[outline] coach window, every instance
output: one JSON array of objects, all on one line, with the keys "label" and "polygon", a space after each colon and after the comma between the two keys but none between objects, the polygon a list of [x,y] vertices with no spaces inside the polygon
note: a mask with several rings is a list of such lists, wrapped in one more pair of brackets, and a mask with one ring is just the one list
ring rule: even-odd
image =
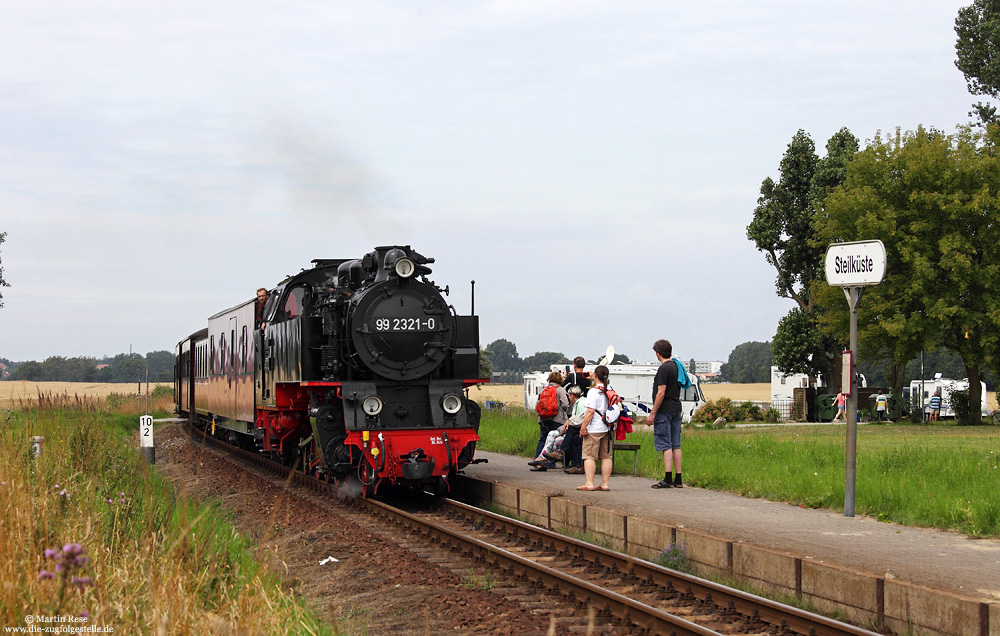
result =
[{"label": "coach window", "polygon": [[242,328],[240,347],[241,353],[241,373],[247,373],[247,327],[245,324]]},{"label": "coach window", "polygon": [[216,372],[215,363],[215,349],[216,351],[214,336],[213,334],[210,339],[209,360],[209,374],[213,374]]}]

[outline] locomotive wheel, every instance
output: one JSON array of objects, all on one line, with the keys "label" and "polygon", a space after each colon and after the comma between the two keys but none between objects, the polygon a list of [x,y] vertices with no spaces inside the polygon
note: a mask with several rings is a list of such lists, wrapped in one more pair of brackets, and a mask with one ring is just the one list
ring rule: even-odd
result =
[{"label": "locomotive wheel", "polygon": [[362,497],[367,498],[374,496],[381,480],[377,475],[375,468],[367,461],[363,461],[361,469],[361,473]]},{"label": "locomotive wheel", "polygon": [[451,493],[450,483],[443,475],[435,480],[434,487],[434,496],[438,498],[443,498],[449,496]]}]

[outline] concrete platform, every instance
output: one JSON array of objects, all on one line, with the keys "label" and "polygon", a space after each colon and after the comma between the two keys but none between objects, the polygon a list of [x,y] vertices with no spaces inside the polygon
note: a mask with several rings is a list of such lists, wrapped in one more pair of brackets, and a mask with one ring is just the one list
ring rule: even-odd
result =
[{"label": "concrete platform", "polygon": [[700,571],[739,578],[765,590],[794,595],[867,626],[882,625],[898,632],[941,634],[1000,635],[1000,541],[968,538],[957,533],[903,526],[860,516],[848,519],[840,513],[805,508],[687,486],[681,489],[651,490],[652,479],[614,474],[610,492],[585,492],[574,489],[585,482],[582,475],[568,475],[559,470],[531,472],[525,458],[480,451],[490,463],[471,466],[463,471],[478,494],[544,525],[584,530],[609,536],[614,544],[640,556],[653,556],[672,542],[683,543]]}]

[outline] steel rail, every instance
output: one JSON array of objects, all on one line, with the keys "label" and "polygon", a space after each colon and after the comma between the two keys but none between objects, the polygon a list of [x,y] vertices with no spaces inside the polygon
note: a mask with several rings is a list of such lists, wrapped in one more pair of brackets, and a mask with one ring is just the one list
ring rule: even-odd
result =
[{"label": "steel rail", "polygon": [[[478,526],[485,522],[506,536],[524,540],[538,548],[551,550],[622,574],[625,580],[632,581],[652,591],[670,592],[683,590],[682,596],[727,615],[742,614],[751,624],[766,623],[786,631],[809,636],[879,636],[874,632],[690,575],[450,499],[443,499],[443,503]],[[556,591],[565,597],[607,613],[624,622],[657,634],[671,634],[675,636],[711,636],[719,633],[644,603],[504,549],[435,522],[371,499],[351,499],[352,503],[366,505],[374,514],[425,535],[434,537],[454,548],[530,582]],[[321,492],[336,492],[335,486],[283,465],[259,454],[232,446],[189,426],[188,431],[196,441],[222,449],[274,474]]]},{"label": "steel rail", "polygon": [[[383,518],[393,521],[420,533],[446,541],[449,545],[503,570],[520,575],[529,581],[560,592],[563,596],[572,597],[579,603],[587,604],[658,634],[674,634],[678,636],[718,636],[719,633],[561,571],[520,556],[502,548],[412,514],[370,499],[367,503]],[[449,504],[459,503],[448,500]]]},{"label": "steel rail", "polygon": [[558,552],[584,558],[652,586],[683,590],[701,600],[725,606],[747,616],[757,616],[764,622],[775,625],[784,625],[796,633],[820,636],[877,636],[877,633],[820,615],[716,583],[570,537],[536,526],[452,500],[446,502],[468,518],[486,520],[509,534],[521,536],[537,544]]}]

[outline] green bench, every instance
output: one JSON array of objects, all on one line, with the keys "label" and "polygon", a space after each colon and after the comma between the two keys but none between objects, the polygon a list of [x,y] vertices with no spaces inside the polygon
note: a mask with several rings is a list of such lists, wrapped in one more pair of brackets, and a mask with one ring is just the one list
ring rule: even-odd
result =
[{"label": "green bench", "polygon": [[641,447],[641,444],[636,444],[620,442],[614,442],[612,448],[612,464],[617,465],[614,458],[616,452],[633,452],[633,476],[637,475],[637,458],[638,452]]}]

